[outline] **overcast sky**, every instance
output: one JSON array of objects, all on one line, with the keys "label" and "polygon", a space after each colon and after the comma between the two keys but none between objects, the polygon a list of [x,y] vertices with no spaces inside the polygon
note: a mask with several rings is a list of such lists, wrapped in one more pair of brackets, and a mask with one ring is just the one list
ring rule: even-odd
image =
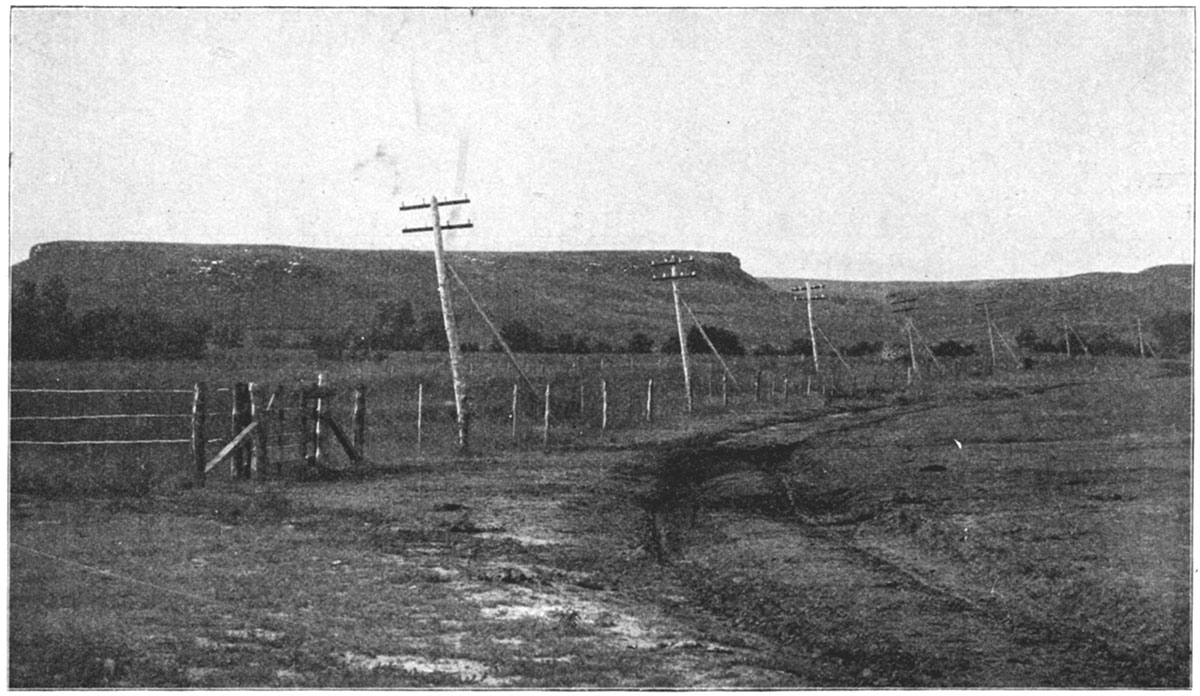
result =
[{"label": "overcast sky", "polygon": [[398,212],[397,204],[466,191],[474,230],[446,233],[449,250],[691,249],[732,252],[754,275],[874,280],[1038,277],[1192,262],[1194,245],[1194,13],[1193,9],[645,10],[486,10],[70,9],[30,8],[11,11],[10,262],[25,259],[32,244],[61,239],[273,244],[355,248],[432,248],[430,235],[400,235],[400,227],[429,224],[425,212]]}]

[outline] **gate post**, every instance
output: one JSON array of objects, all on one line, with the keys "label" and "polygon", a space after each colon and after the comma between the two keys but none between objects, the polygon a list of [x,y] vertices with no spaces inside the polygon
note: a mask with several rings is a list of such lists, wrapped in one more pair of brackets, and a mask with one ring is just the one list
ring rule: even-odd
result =
[{"label": "gate post", "polygon": [[205,467],[206,463],[205,452],[207,439],[205,430],[207,399],[207,385],[203,382],[198,382],[194,386],[191,430],[194,480],[197,487],[203,487],[205,483]]},{"label": "gate post", "polygon": [[[250,424],[251,420],[250,392],[248,383],[239,382],[234,385],[232,393],[233,400],[231,422],[231,438],[235,437]],[[232,454],[231,461],[231,475],[235,478],[249,478],[249,443],[239,446]]]},{"label": "gate post", "polygon": [[248,392],[250,404],[250,415],[251,421],[257,424],[253,439],[249,471],[250,477],[255,480],[260,480],[268,463],[268,454],[267,447],[268,439],[269,419],[265,417],[261,407],[261,386],[255,383],[249,383]]},{"label": "gate post", "polygon": [[319,373],[317,380],[317,394],[315,410],[313,437],[314,441],[314,462],[319,467],[323,465],[324,455],[324,436],[325,428],[323,422],[326,416],[327,402],[324,393],[326,389],[326,373]]},{"label": "gate post", "polygon": [[354,396],[353,425],[353,446],[359,457],[365,459],[365,449],[366,409],[365,384],[360,383],[356,389]]}]

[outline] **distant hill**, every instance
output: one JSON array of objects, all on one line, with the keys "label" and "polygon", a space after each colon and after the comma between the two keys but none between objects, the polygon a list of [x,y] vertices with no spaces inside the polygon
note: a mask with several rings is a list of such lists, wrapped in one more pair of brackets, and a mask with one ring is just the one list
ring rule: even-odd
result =
[{"label": "distant hill", "polygon": [[[203,317],[218,323],[243,324],[251,333],[276,332],[296,336],[369,325],[379,300],[409,300],[418,314],[439,308],[432,252],[322,249],[275,246],[102,242],[53,242],[34,246],[29,259],[12,266],[12,283],[43,282],[58,274],[67,282],[75,313],[106,306],[147,307],[174,317]],[[496,324],[519,318],[548,335],[570,331],[622,347],[634,332],[645,332],[658,343],[675,331],[670,284],[651,282],[650,262],[671,253],[694,257],[698,279],[681,282],[682,295],[703,322],[734,330],[748,347],[767,342],[783,347],[807,332],[802,309],[786,291],[798,281],[754,278],[741,269],[739,260],[731,254],[666,250],[659,252],[455,252],[447,257]],[[1025,325],[1049,334],[1061,319],[1055,303],[1069,303],[1068,316],[1084,333],[1105,329],[1122,336],[1132,335],[1137,315],[1146,319],[1167,309],[1191,309],[1192,266],[1159,266],[1136,274],[1094,273],[1066,278],[935,283],[883,283],[822,280],[828,300],[814,305],[815,319],[832,341],[844,346],[862,340],[899,340],[898,324],[885,301],[886,293],[901,290],[918,295],[918,310],[911,316],[928,340],[986,341],[986,329],[974,303],[994,299],[993,318],[1009,336]],[[460,290],[455,299],[463,339],[489,345],[491,334]]]},{"label": "distant hill", "polygon": [[[1107,331],[1120,338],[1135,337],[1138,316],[1144,321],[1167,310],[1191,310],[1193,295],[1193,265],[1162,265],[1136,273],[1096,272],[1060,278],[934,282],[866,282],[808,279],[826,286],[820,291],[830,299],[814,305],[819,316],[824,310],[826,326],[840,327],[850,337],[886,330],[899,331],[887,297],[892,293],[918,298],[911,316],[918,329],[931,340],[986,341],[986,324],[980,303],[992,302],[989,309],[993,322],[1010,337],[1023,327],[1031,328],[1045,336],[1052,335],[1065,318],[1085,336]],[[763,282],[776,291],[785,292],[804,283],[804,279],[765,278]]]}]

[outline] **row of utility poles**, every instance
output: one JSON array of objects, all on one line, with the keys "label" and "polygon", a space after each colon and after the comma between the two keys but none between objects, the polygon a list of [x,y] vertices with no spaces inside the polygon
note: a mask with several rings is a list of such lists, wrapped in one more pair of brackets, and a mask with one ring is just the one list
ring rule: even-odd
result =
[{"label": "row of utility poles", "polygon": [[[431,226],[404,228],[403,233],[433,232],[437,284],[449,354],[460,449],[468,449],[470,422],[470,401],[462,363],[461,343],[458,336],[450,284],[448,280],[451,276],[465,292],[517,370],[531,394],[537,397],[538,393],[496,327],[456,271],[446,263],[442,235],[444,230],[473,228],[472,222],[441,224],[440,208],[469,204],[469,198],[441,201],[434,197],[427,203],[399,206],[400,211],[431,210]],[[695,257],[682,258],[674,255],[649,264],[653,268],[665,268],[661,275],[653,275],[651,280],[671,283],[688,413],[693,410],[689,351],[683,316],[685,308],[729,378],[737,385],[736,380],[700,322],[681,296],[678,282],[698,278],[692,266]],[[918,339],[934,362],[938,364],[936,355],[917,330],[910,314],[917,309],[918,298],[912,293],[892,292],[885,297],[894,315],[903,315],[902,329],[908,338],[911,375],[919,376],[919,366],[916,357],[916,343]],[[793,298],[805,302],[809,337],[814,371],[820,373],[817,330],[813,317],[813,302],[829,299],[821,291],[825,285],[807,282],[792,288]],[[985,300],[974,305],[983,311],[988,331],[990,352],[990,368],[994,370],[996,363],[996,335],[1015,361],[1019,362],[1018,356],[991,319],[991,307],[997,301]],[[1053,307],[1062,313],[1062,327],[1067,353],[1070,358],[1072,333],[1085,353],[1090,353],[1086,344],[1067,319],[1067,313],[1074,307],[1060,304]],[[1139,352],[1145,358],[1146,348],[1139,317],[1137,324]],[[841,362],[849,367],[831,341],[831,347]]]}]

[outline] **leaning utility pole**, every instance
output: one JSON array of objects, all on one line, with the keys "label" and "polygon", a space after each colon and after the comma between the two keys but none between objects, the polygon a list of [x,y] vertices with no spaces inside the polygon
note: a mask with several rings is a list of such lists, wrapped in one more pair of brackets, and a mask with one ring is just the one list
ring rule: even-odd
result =
[{"label": "leaning utility pole", "polygon": [[[814,327],[812,308],[812,302],[827,299],[826,295],[813,296],[812,291],[824,288],[823,284],[812,285],[806,280],[804,286],[804,291],[807,308],[807,315],[811,349],[814,365],[814,372],[819,373],[819,364],[817,344]],[[797,300],[801,288],[796,286],[791,289]]]},{"label": "leaning utility pole", "polygon": [[[898,293],[888,293],[887,297],[890,303],[893,307],[892,314],[907,313],[916,309],[915,303],[918,299],[914,296],[905,296]],[[905,329],[908,337],[910,350],[910,363],[913,374],[919,376],[919,370],[915,356],[915,347],[913,339],[913,335],[914,327],[910,318],[905,316]]]},{"label": "leaning utility pole", "polygon": [[693,407],[689,360],[686,336],[684,332],[681,305],[681,300],[678,288],[678,281],[682,279],[696,278],[695,270],[685,273],[679,272],[678,265],[694,262],[694,256],[683,260],[676,256],[672,256],[661,261],[651,262],[650,267],[669,266],[669,272],[661,276],[653,276],[652,281],[670,281],[673,293],[674,304],[684,377],[687,413],[692,413]]},{"label": "leaning utility pole", "polygon": [[996,300],[986,300],[975,304],[976,308],[983,308],[988,330],[990,349],[990,359],[989,372],[995,371],[996,359],[995,342],[993,334],[992,323],[990,317],[990,305],[995,304]]},{"label": "leaning utility pole", "polygon": [[448,283],[441,230],[467,228],[474,227],[471,222],[444,225],[440,224],[439,207],[465,204],[471,202],[466,198],[438,203],[436,197],[431,197],[429,203],[410,205],[401,204],[399,210],[404,211],[428,208],[432,211],[432,227],[404,228],[402,233],[411,233],[433,231],[434,249],[437,283],[448,344],[458,429],[459,449],[464,450],[468,448],[469,417],[467,397],[467,385],[463,376],[461,350],[453,309],[451,290]]},{"label": "leaning utility pole", "polygon": [[1070,335],[1074,334],[1087,357],[1091,357],[1090,351],[1086,343],[1075,327],[1073,326],[1068,317],[1068,312],[1075,312],[1079,311],[1078,305],[1072,301],[1068,300],[1058,302],[1051,307],[1061,313],[1063,324],[1064,339],[1067,357],[1072,358]]}]

